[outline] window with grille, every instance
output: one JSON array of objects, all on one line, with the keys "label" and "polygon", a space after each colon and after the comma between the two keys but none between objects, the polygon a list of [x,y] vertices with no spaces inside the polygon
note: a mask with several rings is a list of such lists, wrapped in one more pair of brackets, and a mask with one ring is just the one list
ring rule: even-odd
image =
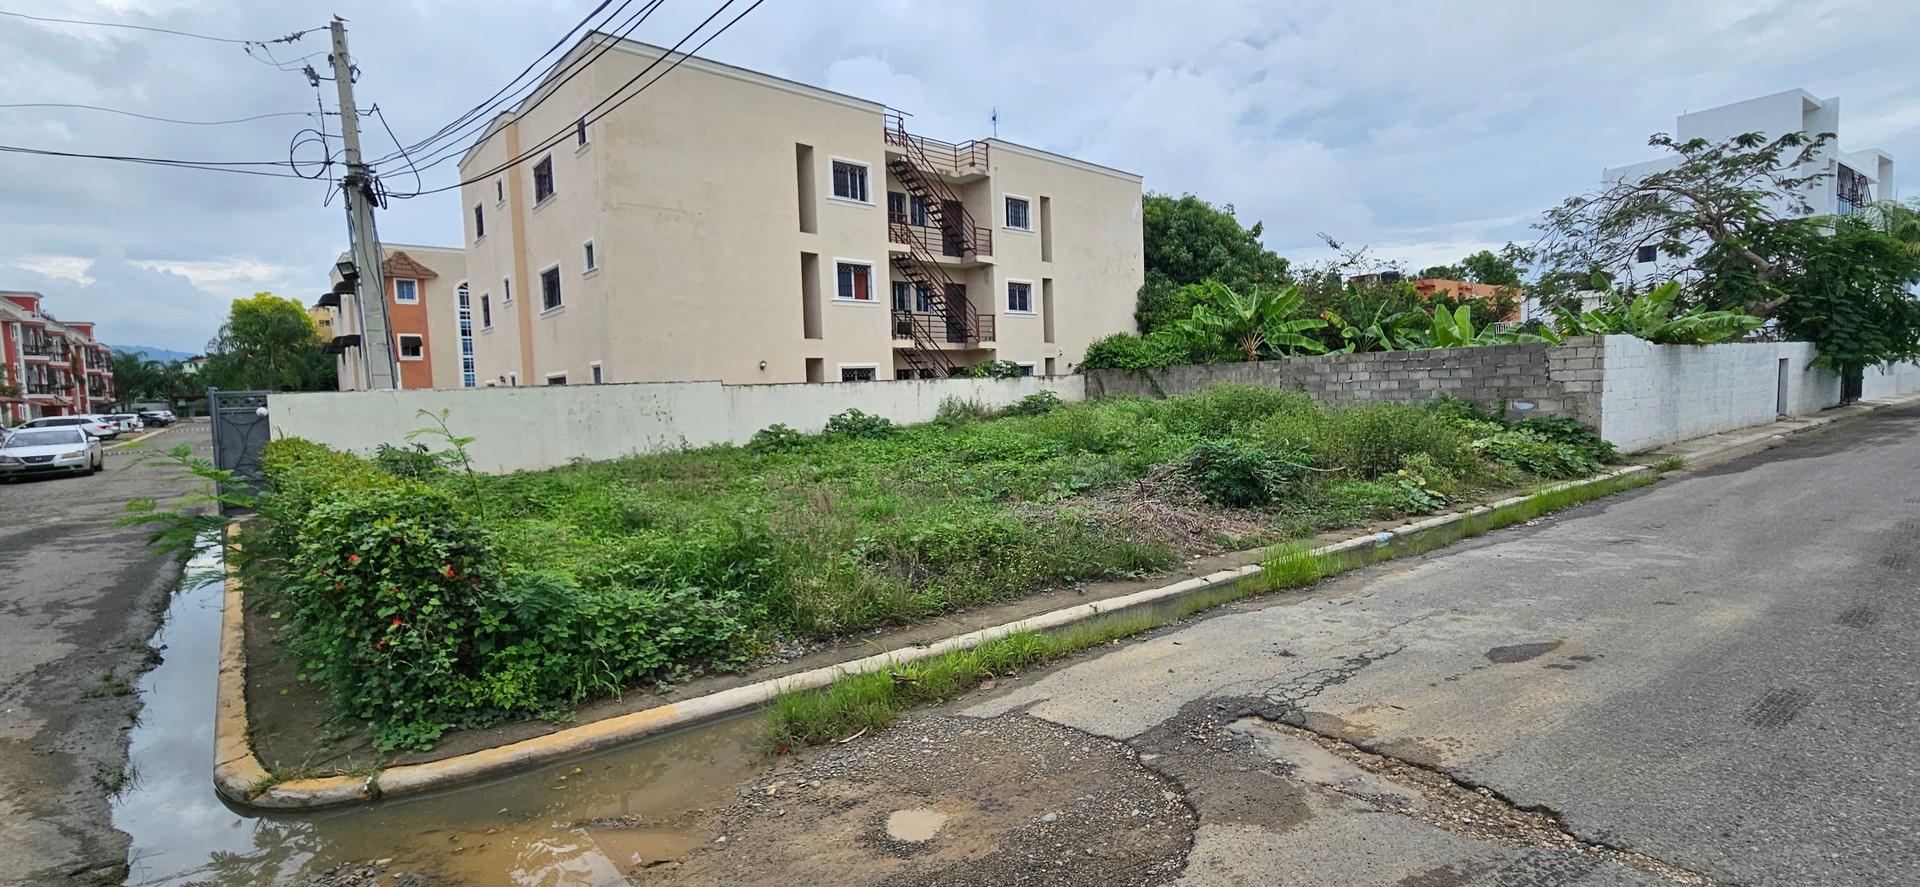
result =
[{"label": "window with grille", "polygon": [[533,168],[534,188],[536,202],[544,201],[555,193],[555,181],[552,160],[550,156],[538,162]]},{"label": "window with grille", "polygon": [[870,302],[874,299],[871,284],[872,268],[868,265],[842,262],[837,264],[838,287],[835,298],[842,300]]},{"label": "window with grille", "polygon": [[840,198],[869,203],[868,170],[867,165],[835,159],[832,163],[833,196]]},{"label": "window with grille", "polygon": [[563,303],[562,298],[560,270],[557,266],[542,272],[541,279],[542,311],[548,311],[561,307]]},{"label": "window with grille", "polygon": [[1009,282],[1007,310],[1011,312],[1028,313],[1033,312],[1032,301],[1032,284],[1023,282]]}]

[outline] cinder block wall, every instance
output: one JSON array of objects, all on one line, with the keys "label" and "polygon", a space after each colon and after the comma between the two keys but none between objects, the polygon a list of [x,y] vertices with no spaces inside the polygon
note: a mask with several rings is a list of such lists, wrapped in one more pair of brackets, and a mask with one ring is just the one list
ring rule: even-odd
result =
[{"label": "cinder block wall", "polygon": [[1862,398],[1869,399],[1900,396],[1920,392],[1920,366],[1912,362],[1866,367],[1863,376]]},{"label": "cinder block wall", "polygon": [[1552,348],[1540,343],[1483,347],[1323,355],[1257,362],[1186,366],[1151,371],[1101,370],[1087,374],[1087,396],[1169,397],[1190,394],[1214,384],[1226,382],[1299,391],[1322,403],[1338,406],[1372,402],[1419,402],[1444,394],[1473,401],[1490,410],[1507,409],[1510,416],[1567,416],[1598,424],[1601,347],[1597,337],[1572,348]]},{"label": "cinder block wall", "polygon": [[1778,414],[1805,415],[1838,404],[1841,380],[1831,372],[1808,368],[1817,352],[1811,343],[1742,343],[1705,346],[1657,345],[1629,336],[1610,336],[1605,338],[1600,434],[1626,452],[1639,452],[1682,440],[1772,422]]}]

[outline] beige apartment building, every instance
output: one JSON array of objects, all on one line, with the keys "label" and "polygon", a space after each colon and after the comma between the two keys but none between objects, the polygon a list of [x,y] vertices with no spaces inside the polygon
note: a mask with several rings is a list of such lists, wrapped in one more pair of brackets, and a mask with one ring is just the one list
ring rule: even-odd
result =
[{"label": "beige apartment building", "polygon": [[1143,277],[1140,176],[996,139],[950,144],[910,134],[907,119],[880,104],[692,56],[637,95],[627,84],[668,50],[596,33],[582,40],[534,95],[496,119],[460,163],[479,384],[509,385],[698,380],[745,383],[935,378],[986,360],[1012,361],[1034,375],[1070,373],[1094,339],[1135,328],[1132,314]]},{"label": "beige apartment building", "polygon": [[[383,281],[401,389],[476,387],[481,379],[476,375],[473,309],[464,251],[458,248],[383,243]],[[353,391],[368,388],[360,309],[351,288],[342,287],[338,264],[350,258],[342,253],[330,278],[334,286],[309,311],[336,358],[339,391]]]}]

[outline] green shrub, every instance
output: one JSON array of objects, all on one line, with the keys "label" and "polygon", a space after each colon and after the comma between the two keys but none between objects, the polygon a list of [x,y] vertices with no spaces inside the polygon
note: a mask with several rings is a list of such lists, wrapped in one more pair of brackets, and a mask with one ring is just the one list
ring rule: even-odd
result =
[{"label": "green shrub", "polygon": [[377,449],[374,461],[380,468],[398,477],[418,479],[428,478],[444,473],[446,468],[446,458],[431,451],[425,444],[416,443],[402,448],[383,443]]},{"label": "green shrub", "polygon": [[993,413],[989,407],[977,400],[965,399],[950,396],[943,399],[936,413],[936,419],[952,423],[979,420],[991,417]]},{"label": "green shrub", "polygon": [[997,378],[1004,379],[1019,378],[1024,375],[1021,366],[1016,362],[1005,360],[989,360],[966,367],[956,372],[954,376],[969,378]]},{"label": "green shrub", "polygon": [[1182,466],[1183,474],[1210,502],[1227,507],[1254,507],[1270,504],[1288,493],[1305,473],[1308,456],[1302,451],[1281,451],[1229,438],[1202,440],[1190,450]]},{"label": "green shrub", "polygon": [[1116,333],[1090,343],[1077,370],[1084,372],[1105,369],[1128,369],[1132,370],[1163,369],[1184,362],[1184,355],[1177,353],[1160,342],[1129,333]]},{"label": "green shrub", "polygon": [[1051,390],[1044,390],[1023,398],[1005,409],[1003,414],[1009,416],[1037,416],[1049,413],[1062,406],[1064,402]]},{"label": "green shrub", "polygon": [[893,422],[885,417],[867,414],[855,408],[829,418],[825,427],[825,434],[857,439],[885,439],[893,436],[899,429]]},{"label": "green shrub", "polygon": [[1302,393],[1263,387],[1223,383],[1210,386],[1192,395],[1162,402],[1163,422],[1171,432],[1202,437],[1226,437],[1278,414],[1317,417],[1320,411],[1311,399]]},{"label": "green shrub", "polygon": [[782,423],[776,423],[756,432],[750,440],[746,448],[749,452],[759,455],[774,455],[795,452],[806,447],[809,441],[808,436]]},{"label": "green shrub", "polygon": [[1472,448],[1480,457],[1545,478],[1571,478],[1594,473],[1602,469],[1603,465],[1595,454],[1578,446],[1545,439],[1527,430],[1516,428],[1473,441]]},{"label": "green shrub", "polygon": [[1576,447],[1602,462],[1618,462],[1622,457],[1614,445],[1603,439],[1590,427],[1574,419],[1566,417],[1544,417],[1528,419],[1518,423],[1517,427],[1543,439]]},{"label": "green shrub", "polygon": [[1421,454],[1429,455],[1440,467],[1451,468],[1463,465],[1467,459],[1466,438],[1453,424],[1430,410],[1415,406],[1396,404],[1367,404],[1329,413],[1321,437],[1314,442],[1322,464],[1345,469],[1359,479],[1393,473],[1410,457]]}]

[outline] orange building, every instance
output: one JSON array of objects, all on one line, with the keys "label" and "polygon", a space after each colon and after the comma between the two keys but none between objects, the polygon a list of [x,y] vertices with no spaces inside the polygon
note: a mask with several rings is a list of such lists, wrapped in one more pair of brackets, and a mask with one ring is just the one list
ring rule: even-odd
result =
[{"label": "orange building", "polygon": [[[401,389],[474,387],[473,340],[476,317],[465,275],[465,253],[458,248],[383,244],[382,276],[386,287],[386,305]],[[337,356],[339,390],[363,390],[366,384],[358,311],[353,295],[327,294],[310,312]],[[341,279],[336,269],[332,281],[337,284]]]}]

